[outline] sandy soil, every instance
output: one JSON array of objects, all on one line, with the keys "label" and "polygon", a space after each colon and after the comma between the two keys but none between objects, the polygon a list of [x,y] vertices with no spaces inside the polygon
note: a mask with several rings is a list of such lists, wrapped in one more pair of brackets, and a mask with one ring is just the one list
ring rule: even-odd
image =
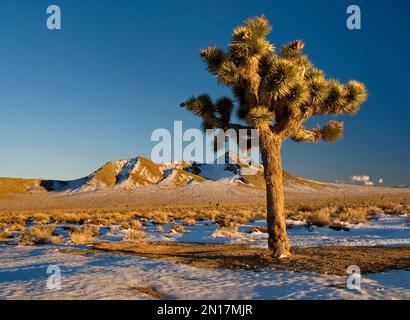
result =
[{"label": "sandy soil", "polygon": [[[215,204],[219,203],[225,205],[265,205],[265,190],[243,185],[218,182],[204,182],[177,188],[168,188],[156,186],[149,186],[129,191],[121,190],[106,190],[76,193],[33,193],[16,195],[0,199],[0,211],[15,210],[64,209],[73,208],[133,208],[167,206],[191,206]],[[327,203],[331,202],[346,203],[363,199],[371,200],[374,205],[378,202],[391,200],[410,203],[410,189],[365,187],[341,185],[330,185],[322,189],[313,189],[308,187],[290,188],[285,188],[285,198],[287,203],[319,201]]]},{"label": "sandy soil", "polygon": [[290,259],[275,259],[270,257],[266,249],[258,248],[253,248],[243,245],[167,242],[141,243],[118,242],[114,243],[96,243],[93,248],[98,251],[131,254],[149,258],[175,262],[201,268],[219,269],[217,268],[232,269],[259,270],[266,269],[339,275],[344,275],[349,265],[358,265],[363,273],[371,273],[394,269],[410,269],[410,247],[399,248],[363,247],[342,247],[302,248],[294,250],[293,255]]}]

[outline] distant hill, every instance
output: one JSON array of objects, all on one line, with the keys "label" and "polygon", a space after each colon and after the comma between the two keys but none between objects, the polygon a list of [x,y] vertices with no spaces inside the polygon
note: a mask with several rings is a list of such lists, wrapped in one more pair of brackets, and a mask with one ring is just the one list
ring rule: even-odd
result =
[{"label": "distant hill", "polygon": [[[237,154],[230,152],[225,154],[225,162],[217,161],[212,164],[206,164],[190,163],[182,161],[175,161],[163,164],[156,163],[144,157],[138,157],[126,160],[116,160],[108,162],[94,172],[87,176],[79,179],[67,181],[36,179],[26,179],[0,178],[0,196],[15,193],[44,192],[87,192],[105,189],[126,190],[132,190],[146,186],[154,185],[171,188],[176,188],[191,184],[200,183],[206,181],[216,181],[224,183],[242,184],[258,188],[264,188],[263,166],[248,159],[240,158]],[[284,171],[284,186],[290,188],[324,188],[328,184],[295,177]]]}]

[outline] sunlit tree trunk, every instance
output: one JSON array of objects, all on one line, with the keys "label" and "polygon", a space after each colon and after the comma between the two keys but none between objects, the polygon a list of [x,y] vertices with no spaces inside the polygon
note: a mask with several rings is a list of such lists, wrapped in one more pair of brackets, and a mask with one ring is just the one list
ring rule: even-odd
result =
[{"label": "sunlit tree trunk", "polygon": [[266,183],[267,207],[267,225],[269,236],[268,242],[269,248],[274,257],[290,257],[290,246],[286,230],[283,186],[282,175],[283,175],[280,151],[281,151],[282,139],[277,135],[271,132],[269,128],[260,130],[260,146],[264,167],[264,175]]}]

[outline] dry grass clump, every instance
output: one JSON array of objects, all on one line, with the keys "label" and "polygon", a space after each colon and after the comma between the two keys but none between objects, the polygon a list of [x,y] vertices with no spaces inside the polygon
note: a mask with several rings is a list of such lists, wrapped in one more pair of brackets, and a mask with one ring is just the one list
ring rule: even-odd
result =
[{"label": "dry grass clump", "polygon": [[6,229],[11,232],[15,232],[17,231],[21,232],[25,230],[25,224],[18,221],[12,224],[6,226],[8,227]]},{"label": "dry grass clump", "polygon": [[354,224],[365,223],[368,221],[368,211],[364,208],[358,207],[360,208],[340,207],[339,207],[335,214],[338,218],[340,221]]},{"label": "dry grass clump", "polygon": [[145,241],[146,239],[146,235],[144,231],[140,230],[130,229],[124,236],[124,240],[133,241]]},{"label": "dry grass clump", "polygon": [[70,239],[71,243],[81,245],[85,245],[90,244],[93,242],[93,238],[91,234],[87,233],[84,233],[80,230],[70,234]]},{"label": "dry grass clump", "polygon": [[141,223],[139,220],[134,220],[129,223],[131,229],[138,230],[142,229],[143,227],[142,221]]},{"label": "dry grass clump", "polygon": [[143,223],[138,220],[133,220],[130,222],[124,222],[120,225],[120,229],[123,230],[128,230],[130,229],[139,230],[143,228]]},{"label": "dry grass clump", "polygon": [[163,211],[156,211],[151,214],[150,218],[154,224],[165,224],[169,223],[169,218],[167,213]]},{"label": "dry grass clump", "polygon": [[216,219],[220,214],[221,213],[217,210],[210,210],[207,212],[203,214],[205,215],[202,215],[206,218],[204,219],[208,219],[212,221],[215,221]]},{"label": "dry grass clump", "polygon": [[311,212],[301,211],[295,210],[286,210],[286,218],[291,220],[298,221],[306,221]]},{"label": "dry grass clump", "polygon": [[331,218],[332,210],[329,208],[322,208],[310,214],[307,218],[307,224],[310,225],[315,225],[321,227],[330,225],[332,222]]},{"label": "dry grass clump", "polygon": [[51,215],[50,219],[56,222],[63,223],[83,223],[90,219],[90,215],[83,213],[79,212],[75,213],[57,212],[58,213],[51,214]]},{"label": "dry grass clump", "polygon": [[372,216],[376,215],[380,215],[383,214],[383,209],[380,208],[376,206],[370,206],[366,208],[367,212],[368,215]]},{"label": "dry grass clump", "polygon": [[193,218],[188,217],[184,219],[183,224],[187,226],[192,226],[196,224],[196,220]]},{"label": "dry grass clump", "polygon": [[0,240],[2,240],[9,239],[13,237],[13,232],[6,230],[4,230],[0,232]]},{"label": "dry grass clump", "polygon": [[239,224],[246,224],[253,221],[257,220],[257,215],[253,210],[249,209],[239,209],[234,212],[229,214],[229,216]]},{"label": "dry grass clump", "polygon": [[[290,210],[286,211],[287,218],[297,221],[306,221],[308,225],[325,226],[331,226],[338,230],[347,229],[340,222],[353,224],[366,223],[372,216],[381,214],[383,213],[383,209],[377,206],[364,206],[366,207],[358,206],[353,207],[347,206],[348,207],[342,206],[336,207],[330,206],[313,209],[315,208],[312,206],[297,207],[296,211]],[[309,207],[312,211],[308,211]]]},{"label": "dry grass clump", "polygon": [[86,233],[90,233],[93,237],[95,236],[99,236],[100,234],[100,227],[96,225],[92,224],[86,224],[81,227],[83,232]]},{"label": "dry grass clump", "polygon": [[121,222],[120,229],[122,230],[126,230],[131,229],[131,227],[129,223],[127,222],[123,222],[122,224]]},{"label": "dry grass clump", "polygon": [[91,244],[93,241],[93,237],[98,236],[100,233],[100,227],[96,225],[90,224],[86,224],[82,226],[83,227],[77,229],[70,233],[70,241],[75,244],[84,245]]},{"label": "dry grass clump", "polygon": [[237,231],[239,226],[237,222],[237,221],[231,219],[226,217],[216,220],[217,225],[218,223],[219,228],[223,228],[234,231]]},{"label": "dry grass clump", "polygon": [[217,222],[218,226],[217,230],[213,233],[213,237],[225,237],[232,238],[236,237],[239,226],[237,222],[229,219],[219,219]]},{"label": "dry grass clump", "polygon": [[409,205],[397,204],[388,204],[381,207],[386,215],[406,215],[410,214],[410,207]]},{"label": "dry grass clump", "polygon": [[58,244],[63,242],[63,237],[55,235],[56,224],[51,224],[49,225],[36,225],[31,228],[26,230],[22,235],[19,241],[19,245],[23,245],[46,244],[52,243],[53,244]]},{"label": "dry grass clump", "polygon": [[42,213],[39,213],[33,217],[33,219],[37,225],[45,225],[49,223],[50,221],[50,215]]},{"label": "dry grass clump", "polygon": [[173,225],[175,226],[171,226],[168,231],[170,233],[181,233],[181,234],[185,233],[185,227],[182,225]]}]

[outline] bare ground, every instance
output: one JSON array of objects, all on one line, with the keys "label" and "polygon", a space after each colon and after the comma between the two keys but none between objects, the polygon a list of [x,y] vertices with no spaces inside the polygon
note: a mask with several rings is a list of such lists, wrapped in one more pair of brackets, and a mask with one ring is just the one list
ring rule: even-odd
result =
[{"label": "bare ground", "polygon": [[[344,275],[349,265],[356,265],[360,267],[362,274],[371,273],[394,269],[410,269],[410,247],[393,248],[381,247],[346,247],[341,246],[333,247],[307,248],[294,249],[292,258],[286,259],[277,259],[270,257],[266,249],[252,248],[245,245],[229,244],[211,244],[164,242],[140,243],[117,242],[115,243],[98,243],[93,246],[94,251],[128,254],[178,263],[205,269],[235,269],[256,270],[267,269],[300,272],[312,272],[320,274]],[[74,253],[65,251],[64,253]]]},{"label": "bare ground", "polygon": [[[88,192],[74,193],[40,193],[16,194],[0,199],[0,212],[36,210],[80,210],[101,209],[110,210],[152,208],[156,208],[173,206],[184,207],[213,206],[218,204],[222,206],[265,206],[265,190],[244,185],[230,184],[215,182],[205,182],[203,183],[176,188],[169,188],[154,186],[143,187],[136,190],[104,190]],[[285,199],[287,207],[304,203],[319,206],[328,205],[353,205],[357,203],[362,203],[366,205],[375,205],[388,202],[397,202],[410,204],[410,189],[365,187],[329,184],[326,188],[320,189],[307,188],[305,189],[285,188]]]}]

